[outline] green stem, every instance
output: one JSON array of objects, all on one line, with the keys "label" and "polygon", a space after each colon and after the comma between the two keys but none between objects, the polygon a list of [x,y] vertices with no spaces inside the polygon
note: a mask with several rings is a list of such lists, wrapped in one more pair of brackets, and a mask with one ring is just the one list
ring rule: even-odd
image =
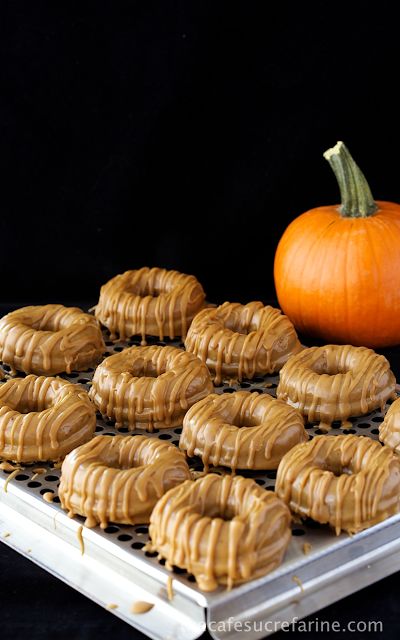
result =
[{"label": "green stem", "polygon": [[343,217],[367,217],[373,215],[378,209],[364,175],[355,162],[343,142],[338,142],[335,146],[325,152],[324,157],[329,163],[335,174],[340,189],[341,197],[341,203],[340,212]]}]

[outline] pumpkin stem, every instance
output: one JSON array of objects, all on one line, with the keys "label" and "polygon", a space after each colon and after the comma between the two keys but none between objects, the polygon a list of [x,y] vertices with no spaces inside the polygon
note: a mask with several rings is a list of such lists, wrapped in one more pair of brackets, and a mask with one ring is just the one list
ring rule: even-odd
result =
[{"label": "pumpkin stem", "polygon": [[376,212],[378,208],[374,200],[368,184],[364,175],[352,157],[344,143],[340,141],[333,147],[329,149],[323,154],[325,159],[328,161],[335,174],[340,189],[341,197],[341,203],[340,212],[343,217],[367,217],[372,215]]}]

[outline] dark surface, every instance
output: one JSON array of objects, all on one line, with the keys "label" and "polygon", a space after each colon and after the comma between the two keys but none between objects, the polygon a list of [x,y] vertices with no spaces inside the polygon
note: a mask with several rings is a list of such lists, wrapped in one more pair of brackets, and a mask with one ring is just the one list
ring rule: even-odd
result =
[{"label": "dark surface", "polygon": [[398,79],[398,21],[394,2],[289,2],[221,2],[198,0],[87,2],[27,2],[4,0],[0,7],[0,161],[1,167],[0,266],[3,300],[56,301],[61,292],[72,299],[96,297],[100,285],[117,272],[146,264],[176,268],[199,276],[210,299],[247,301],[272,296],[272,266],[275,247],[287,223],[307,208],[338,202],[338,188],[322,152],[343,138],[369,178],[375,198],[400,201],[398,173],[398,100],[392,95]]}]

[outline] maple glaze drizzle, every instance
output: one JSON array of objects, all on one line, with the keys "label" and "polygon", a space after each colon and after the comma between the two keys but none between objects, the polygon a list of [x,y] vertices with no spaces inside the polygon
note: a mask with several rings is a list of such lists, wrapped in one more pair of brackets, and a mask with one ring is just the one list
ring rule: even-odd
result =
[{"label": "maple glaze drizzle", "polygon": [[279,370],[289,357],[301,349],[294,327],[288,318],[279,310],[256,301],[244,305],[226,302],[217,308],[207,308],[197,314],[190,327],[185,342],[186,349],[200,357],[215,374],[215,384],[220,384],[223,379],[236,379],[240,381],[244,378],[250,379],[257,375],[270,374]]},{"label": "maple glaze drizzle", "polygon": [[379,427],[379,440],[398,453],[400,453],[400,398],[397,398],[392,404],[385,416],[384,420]]},{"label": "maple glaze drizzle", "polygon": [[309,517],[323,524],[328,523],[335,528],[337,536],[342,529],[354,534],[398,512],[400,507],[400,459],[388,448],[365,436],[347,435],[329,436],[323,435],[314,437],[312,441],[297,445],[284,456],[278,468],[275,490],[278,496],[284,500],[294,512],[304,517]]},{"label": "maple glaze drizzle", "polygon": [[209,464],[216,466],[222,465],[235,469],[276,469],[283,455],[296,444],[309,440],[304,426],[304,422],[300,413],[285,403],[266,394],[259,394],[246,391],[238,391],[234,393],[221,395],[211,394],[196,404],[185,414],[179,446],[189,457],[200,456],[207,471]]},{"label": "maple glaze drizzle", "polygon": [[307,417],[309,422],[320,422],[321,430],[329,430],[334,420],[341,420],[343,429],[352,425],[348,421],[348,417],[365,414],[379,407],[383,410],[387,399],[395,397],[395,378],[385,357],[365,347],[355,347],[348,345],[327,345],[322,347],[312,347],[304,350],[290,358],[280,372],[280,380],[277,390],[277,396],[299,410]]},{"label": "maple glaze drizzle", "polygon": [[168,489],[191,477],[184,455],[175,446],[147,436],[106,436],[100,435],[74,450],[66,457],[62,466],[61,481],[59,489],[61,504],[71,517],[76,514],[86,516],[85,526],[92,527],[98,524],[104,529],[110,521],[126,524],[146,523],[156,502]]},{"label": "maple glaze drizzle", "polygon": [[213,385],[207,368],[200,359],[174,347],[164,346],[138,347],[134,346],[107,358],[96,369],[89,395],[101,413],[116,422],[116,427],[127,426],[132,429],[139,428],[151,431],[155,428],[179,426],[187,409],[212,391]]},{"label": "maple glaze drizzle", "polygon": [[87,441],[94,433],[96,422],[95,410],[86,392],[79,387],[59,378],[29,375],[24,378],[11,379],[0,386],[0,457],[8,460],[30,462],[58,459],[80,444]]},{"label": "maple glaze drizzle", "polygon": [[177,336],[185,337],[190,323],[197,312],[204,306],[205,294],[200,284],[194,276],[183,274],[173,270],[143,267],[137,270],[131,270],[116,276],[110,280],[101,288],[99,301],[96,307],[95,316],[109,329],[114,339],[117,335],[122,339],[135,335],[141,335],[143,345],[147,344],[144,339],[146,335],[158,336],[161,341],[166,336],[172,339]]},{"label": "maple glaze drizzle", "polygon": [[168,560],[166,566],[174,565],[184,568],[195,576],[200,589],[207,591],[215,590],[219,584],[225,584],[229,588],[238,583],[266,574],[280,564],[291,537],[290,522],[290,513],[285,504],[273,493],[260,488],[254,480],[236,476],[220,476],[216,474],[210,474],[198,480],[185,482],[167,493],[158,501],[151,515],[149,531],[151,539],[150,547]]},{"label": "maple glaze drizzle", "polygon": [[85,313],[80,309],[56,304],[50,304],[42,306],[31,306],[18,309],[0,319],[0,360],[16,370],[20,370],[29,373],[51,375],[65,371],[69,374],[73,369],[80,370],[85,369],[98,362],[105,350],[105,347],[99,325],[95,317]]}]

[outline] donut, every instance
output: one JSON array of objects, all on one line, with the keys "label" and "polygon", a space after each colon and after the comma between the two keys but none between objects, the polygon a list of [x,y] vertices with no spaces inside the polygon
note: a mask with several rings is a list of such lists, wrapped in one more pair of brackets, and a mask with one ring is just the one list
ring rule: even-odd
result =
[{"label": "donut", "polygon": [[183,274],[178,271],[144,267],[137,270],[130,270],[114,277],[102,286],[98,303],[95,312],[96,317],[110,331],[112,339],[118,336],[122,339],[136,335],[142,335],[142,345],[146,344],[145,335],[156,336],[162,341],[165,335],[172,339],[178,336],[185,337],[189,326],[194,316],[204,306],[205,296],[202,286],[194,276]]},{"label": "donut", "polygon": [[50,304],[42,306],[29,306],[18,309],[4,316],[0,321],[0,360],[13,369],[40,375],[52,375],[66,371],[68,374],[73,370],[85,370],[98,362],[105,351],[105,347],[99,325],[94,317],[75,307],[67,307],[57,304]]},{"label": "donut", "polygon": [[281,311],[270,306],[265,306],[260,302],[252,302],[245,305],[226,302],[217,308],[207,308],[198,313],[191,325],[185,341],[185,346],[188,351],[200,357],[206,364],[215,377],[214,384],[220,384],[223,379],[236,379],[240,381],[244,378],[252,379],[254,376],[274,373],[282,367],[290,355],[299,351],[301,346],[292,323]]},{"label": "donut", "polygon": [[146,347],[134,346],[106,358],[96,369],[90,391],[90,397],[102,415],[116,422],[116,427],[129,427],[132,431],[136,428],[152,431],[156,428],[171,428],[182,424],[183,417],[188,408],[211,392],[213,387],[207,367],[195,356],[175,347],[165,346],[152,346]]},{"label": "donut", "polygon": [[206,591],[215,590],[219,584],[232,586],[266,574],[276,568],[281,562],[291,537],[291,516],[288,508],[275,494],[260,487],[254,480],[238,476],[209,474],[195,481],[189,480],[167,492],[156,504],[150,518],[149,534],[151,539],[150,548],[159,552],[167,561],[167,569],[174,565],[184,569],[194,575],[200,589]]},{"label": "donut", "polygon": [[333,421],[340,420],[344,429],[352,425],[347,421],[350,416],[364,415],[379,407],[383,410],[387,399],[395,397],[395,378],[385,357],[368,348],[345,345],[327,345],[320,347],[312,347],[304,350],[290,358],[280,371],[280,380],[277,390],[277,396],[302,412],[309,422],[320,422],[319,428],[324,431],[330,430]]},{"label": "donut", "polygon": [[355,533],[373,525],[398,512],[400,507],[400,458],[389,448],[367,437],[352,435],[341,435],[335,436],[321,435],[308,442],[297,445],[284,456],[278,468],[275,490],[278,496],[287,503],[292,511],[303,517],[309,517],[322,524],[328,524],[335,529],[337,536],[341,530]]},{"label": "donut", "polygon": [[86,392],[79,386],[58,378],[30,375],[26,377],[11,379],[0,385],[0,459],[27,463],[60,459],[76,447],[84,443],[93,436],[96,424],[95,408],[90,401]]},{"label": "donut", "polygon": [[397,398],[392,404],[386,414],[384,420],[379,427],[379,440],[389,447],[397,453],[400,453],[400,398]]},{"label": "donut", "polygon": [[231,394],[211,394],[191,407],[184,417],[183,428],[180,438],[179,447],[191,457],[200,456],[207,472],[209,465],[253,470],[276,469],[283,455],[296,444],[308,440],[308,435],[304,427],[304,421],[300,413],[285,403],[269,395],[246,391],[238,391]]},{"label": "donut", "polygon": [[59,493],[61,504],[71,518],[77,514],[86,517],[85,525],[92,528],[99,523],[101,528],[106,528],[109,522],[127,524],[148,523],[151,512],[158,499],[169,489],[190,478],[190,471],[183,454],[175,446],[147,436],[112,436],[100,435],[74,450],[66,456],[62,466]]}]

